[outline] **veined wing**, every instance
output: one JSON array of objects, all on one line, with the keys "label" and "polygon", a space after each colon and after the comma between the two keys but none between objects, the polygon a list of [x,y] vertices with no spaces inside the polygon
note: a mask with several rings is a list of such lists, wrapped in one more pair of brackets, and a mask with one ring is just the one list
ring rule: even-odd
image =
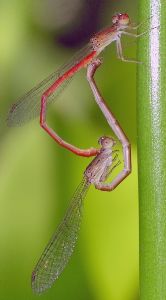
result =
[{"label": "veined wing", "polygon": [[58,227],[55,233],[46,247],[33,272],[32,273],[32,288],[34,292],[39,294],[50,287],[59,276],[67,264],[73,252],[76,242],[78,235],[82,213],[83,200],[90,185],[85,176],[82,181],[76,190],[74,194],[70,205],[68,209],[64,218],[61,223]]},{"label": "veined wing", "polygon": [[[91,53],[92,49],[92,45],[89,43],[77,53],[74,55],[70,62],[66,64],[58,70],[57,71],[53,73],[35,87],[28,92],[22,97],[14,104],[12,106],[10,110],[7,118],[7,122],[8,126],[21,126],[22,124],[27,122],[39,116],[40,112],[41,97],[44,92],[45,91],[59,78],[75,65],[81,61],[86,56]],[[72,77],[71,75],[71,77],[63,81],[51,96],[49,96],[48,100],[48,104],[54,101],[59,94],[61,93],[64,88],[70,81]]]}]

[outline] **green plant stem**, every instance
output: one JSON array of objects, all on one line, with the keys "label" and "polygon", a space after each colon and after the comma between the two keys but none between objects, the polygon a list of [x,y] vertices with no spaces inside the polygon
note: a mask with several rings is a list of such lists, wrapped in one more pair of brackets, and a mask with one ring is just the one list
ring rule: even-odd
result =
[{"label": "green plant stem", "polygon": [[[140,38],[138,49],[138,59],[145,63],[138,66],[138,79],[137,84],[138,88],[137,109],[138,137],[138,163],[139,195],[140,241],[140,300],[166,300],[166,28],[165,24],[166,16],[166,4],[165,0],[140,0],[140,19],[145,20],[148,16],[152,15],[151,19],[147,21],[149,28],[160,25],[157,29],[150,30],[148,34]],[[147,29],[143,27],[143,31]]]}]

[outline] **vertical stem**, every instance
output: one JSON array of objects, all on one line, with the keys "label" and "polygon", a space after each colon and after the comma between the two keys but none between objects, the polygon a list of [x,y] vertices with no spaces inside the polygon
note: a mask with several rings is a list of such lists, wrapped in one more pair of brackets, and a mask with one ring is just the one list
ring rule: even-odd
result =
[{"label": "vertical stem", "polygon": [[138,131],[138,161],[139,183],[139,202],[140,224],[140,300],[162,300],[166,299],[166,28],[165,24],[166,16],[166,4],[165,0],[140,0],[140,19],[144,20],[149,16],[153,16],[147,23],[150,28],[160,25],[160,27],[149,31],[149,34],[140,39],[138,47],[139,59],[146,64],[138,66],[138,80],[137,84],[138,88],[137,111]]}]

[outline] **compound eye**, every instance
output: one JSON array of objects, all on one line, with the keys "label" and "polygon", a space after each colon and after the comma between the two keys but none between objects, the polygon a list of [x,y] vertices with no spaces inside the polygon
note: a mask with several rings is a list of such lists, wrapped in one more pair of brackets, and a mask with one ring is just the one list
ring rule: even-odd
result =
[{"label": "compound eye", "polygon": [[104,136],[100,138],[98,142],[99,142],[99,143],[103,148],[107,148],[111,147],[116,143],[114,139],[110,137],[109,137]]},{"label": "compound eye", "polygon": [[103,142],[103,140],[106,138],[103,136],[99,138],[98,143],[98,144],[102,146]]},{"label": "compound eye", "polygon": [[105,147],[109,145],[111,143],[111,139],[106,137],[103,141],[103,146],[105,146]]},{"label": "compound eye", "polygon": [[131,22],[130,21],[128,14],[120,14],[119,17],[119,23],[122,25],[127,25]]},{"label": "compound eye", "polygon": [[116,144],[115,140],[114,139],[110,137],[106,137],[103,142],[103,147],[106,148],[108,147],[109,148]]},{"label": "compound eye", "polygon": [[119,18],[118,17],[118,13],[116,16],[115,14],[112,18],[112,23],[115,24],[117,23]]}]

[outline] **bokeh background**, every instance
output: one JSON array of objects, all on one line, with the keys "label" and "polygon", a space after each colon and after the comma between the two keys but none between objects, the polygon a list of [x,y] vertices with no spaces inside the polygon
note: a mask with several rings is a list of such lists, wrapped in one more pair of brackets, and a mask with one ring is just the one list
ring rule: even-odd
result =
[{"label": "bokeh background", "polygon": [[[0,299],[11,300],[31,300],[39,297],[32,293],[30,281],[32,269],[40,256],[45,246],[65,212],[73,192],[81,180],[84,170],[91,159],[77,157],[58,146],[39,126],[39,120],[33,121],[24,126],[15,128],[7,128],[5,120],[10,106],[20,96],[72,57],[74,53],[86,43],[91,35],[103,27],[111,23],[111,16],[116,12],[128,12],[134,22],[137,22],[137,1],[129,0],[118,1],[94,0],[34,0],[16,0],[10,1],[0,0],[0,132],[1,136],[0,141]],[[112,193],[101,192],[92,187],[87,195],[84,207],[84,214],[78,243],[73,256],[65,270],[54,286],[39,298],[64,300],[68,299],[105,300],[138,300],[138,218],[137,185],[136,142],[136,88],[135,84],[136,68],[134,64],[124,63],[117,60],[115,46],[111,45],[102,53],[103,63],[96,75],[96,80],[104,97],[124,129],[132,144],[132,151],[133,173]],[[86,71],[82,70],[75,78],[67,89],[49,109],[48,122],[68,141],[83,148],[97,145],[98,138],[103,135],[113,135],[95,103],[86,79]],[[123,41],[125,56],[136,57],[136,43],[126,37]]]}]

